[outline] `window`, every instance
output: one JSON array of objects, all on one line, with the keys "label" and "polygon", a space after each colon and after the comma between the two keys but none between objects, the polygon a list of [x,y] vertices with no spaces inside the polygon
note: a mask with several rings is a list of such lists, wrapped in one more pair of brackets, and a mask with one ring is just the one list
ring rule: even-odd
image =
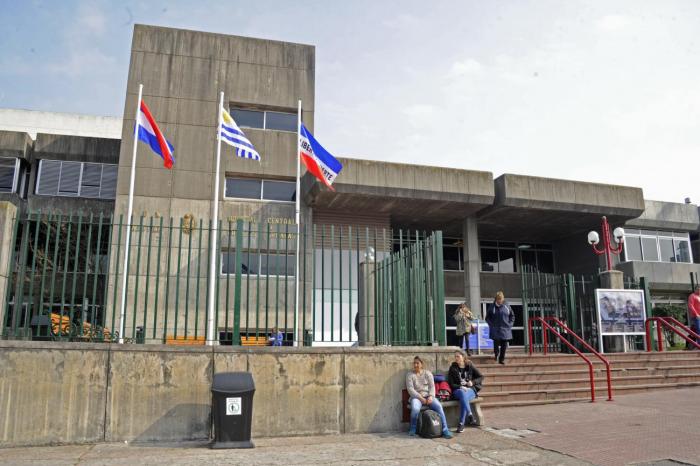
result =
[{"label": "window", "polygon": [[40,161],[37,184],[36,194],[45,195],[107,199],[114,199],[116,195],[116,186],[118,171],[118,165],[50,160],[45,159]]},{"label": "window", "polygon": [[[293,277],[295,270],[295,257],[294,253],[286,253],[284,251],[245,250],[241,252],[241,272],[245,275],[278,276],[282,276]],[[221,270],[221,274],[226,275],[231,274],[235,274],[235,250],[222,250]]]},{"label": "window", "polygon": [[482,262],[481,272],[515,273],[526,266],[528,270],[537,271],[545,273],[554,273],[554,255],[552,251],[552,246],[548,244],[522,243],[495,241],[480,241],[481,262]]},{"label": "window", "polygon": [[[516,260],[516,254],[515,243],[509,242],[482,242],[481,252],[482,272],[513,273],[517,271]],[[489,247],[484,247],[484,244],[489,245]],[[495,243],[495,247],[491,246]]]},{"label": "window", "polygon": [[11,193],[17,191],[17,183],[19,168],[19,159],[15,158],[8,158],[0,157],[0,192]]},{"label": "window", "polygon": [[454,238],[445,238],[443,244],[443,262],[444,270],[455,271],[463,271],[463,261],[462,257],[463,253],[463,244],[462,240]]},{"label": "window", "polygon": [[239,178],[226,178],[225,193],[225,198],[233,198],[287,202],[296,202],[296,182]]},{"label": "window", "polygon": [[625,259],[627,261],[664,262],[675,262],[692,263],[692,255],[690,244],[689,234],[684,232],[676,232],[630,229],[625,231],[624,245]]},{"label": "window", "polygon": [[235,108],[231,108],[230,112],[239,127],[295,132],[297,131],[298,117],[296,113],[245,109]]}]

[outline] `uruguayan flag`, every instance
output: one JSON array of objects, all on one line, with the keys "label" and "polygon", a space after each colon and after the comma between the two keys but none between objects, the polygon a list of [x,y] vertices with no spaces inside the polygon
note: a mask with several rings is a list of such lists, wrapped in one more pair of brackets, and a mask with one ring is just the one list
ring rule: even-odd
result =
[{"label": "uruguayan flag", "polygon": [[236,154],[240,157],[260,161],[260,156],[252,144],[237,125],[229,113],[223,108],[222,109],[220,135],[222,141],[236,148]]}]

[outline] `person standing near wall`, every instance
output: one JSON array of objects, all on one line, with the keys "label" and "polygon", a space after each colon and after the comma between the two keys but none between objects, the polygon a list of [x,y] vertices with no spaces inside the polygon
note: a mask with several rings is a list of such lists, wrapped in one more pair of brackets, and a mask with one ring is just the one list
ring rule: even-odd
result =
[{"label": "person standing near wall", "polygon": [[472,332],[472,325],[473,315],[466,303],[461,303],[455,312],[453,317],[456,323],[456,335],[460,341],[459,346],[466,351],[469,356],[473,355],[469,345],[469,339]]},{"label": "person standing near wall", "polygon": [[[700,285],[696,285],[693,293],[689,296],[688,301],[688,309],[689,323],[693,330],[696,334],[700,334]],[[696,342],[700,344],[700,339],[696,339]]]},{"label": "person standing near wall", "polygon": [[495,360],[501,364],[505,364],[505,360],[506,350],[509,342],[512,338],[512,329],[515,319],[514,313],[505,300],[504,295],[502,291],[497,291],[494,302],[488,307],[486,315],[486,320],[489,326],[489,335],[494,343],[494,348]]}]

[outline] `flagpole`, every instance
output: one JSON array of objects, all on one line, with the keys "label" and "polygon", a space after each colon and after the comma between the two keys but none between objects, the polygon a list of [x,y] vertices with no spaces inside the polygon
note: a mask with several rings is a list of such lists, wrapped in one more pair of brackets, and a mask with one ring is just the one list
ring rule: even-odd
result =
[{"label": "flagpole", "polygon": [[131,227],[133,208],[133,202],[135,178],[136,160],[137,152],[139,120],[139,115],[142,98],[143,85],[139,84],[138,98],[135,112],[134,131],[134,137],[130,178],[130,182],[128,202],[127,219],[127,228],[125,240],[125,249],[123,273],[123,280],[121,296],[120,318],[119,331],[119,343],[124,343],[125,323],[126,291],[127,287],[129,258],[130,252]]},{"label": "flagpole", "polygon": [[221,121],[224,98],[223,90],[220,94],[217,121],[217,140],[216,163],[214,186],[214,194],[213,223],[211,233],[209,288],[208,319],[207,332],[207,345],[215,345],[215,306],[216,298],[215,294],[216,288],[215,286],[217,277],[216,270],[217,235],[218,229],[219,186],[221,143]]},{"label": "flagpole", "polygon": [[295,265],[295,294],[294,335],[293,346],[299,346],[299,260],[301,227],[300,222],[300,199],[301,195],[300,186],[300,141],[302,118],[301,98],[298,101],[298,123],[297,146],[296,155],[297,161],[296,184],[295,220],[297,227],[296,242]]}]

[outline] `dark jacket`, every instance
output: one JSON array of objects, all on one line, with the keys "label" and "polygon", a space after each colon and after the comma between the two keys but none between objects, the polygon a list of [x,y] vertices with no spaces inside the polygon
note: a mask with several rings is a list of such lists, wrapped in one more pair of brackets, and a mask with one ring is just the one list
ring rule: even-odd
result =
[{"label": "dark jacket", "polygon": [[505,301],[499,306],[495,302],[488,306],[486,317],[486,321],[489,326],[489,338],[493,340],[512,340],[512,328],[515,318],[513,311]]},{"label": "dark jacket", "polygon": [[448,371],[448,382],[454,393],[454,391],[462,387],[461,383],[460,370],[466,371],[466,380],[472,381],[474,390],[478,393],[482,389],[483,376],[479,370],[469,361],[464,369],[460,369],[457,363],[453,362]]}]

